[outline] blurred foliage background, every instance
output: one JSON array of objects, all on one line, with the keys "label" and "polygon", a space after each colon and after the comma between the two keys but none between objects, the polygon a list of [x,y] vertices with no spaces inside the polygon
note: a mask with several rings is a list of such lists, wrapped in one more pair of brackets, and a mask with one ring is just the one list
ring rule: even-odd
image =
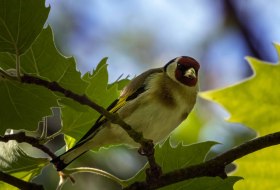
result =
[{"label": "blurred foliage background", "polygon": [[[261,0],[218,0],[214,1],[200,0],[178,0],[174,1],[160,0],[149,1],[147,0],[137,1],[121,0],[123,1],[103,0],[48,0],[47,3],[51,5],[51,11],[47,22],[53,29],[57,46],[64,55],[74,56],[78,64],[78,69],[84,73],[93,69],[103,57],[109,57],[109,75],[111,83],[121,76],[132,78],[136,75],[150,68],[162,66],[174,57],[185,55],[192,56],[201,63],[200,78],[200,89],[203,91],[233,84],[251,75],[252,71],[244,59],[248,55],[271,62],[277,62],[277,55],[272,44],[274,42],[280,42],[280,14],[279,9],[280,1],[276,0],[265,1]],[[172,144],[182,141],[187,144],[209,140],[217,141],[221,144],[214,147],[209,157],[226,150],[256,136],[256,132],[238,124],[226,123],[224,119],[228,114],[223,109],[198,97],[198,102],[190,117],[175,131],[171,138]],[[106,170],[122,178],[131,177],[145,163],[145,159],[138,155],[135,150],[129,150],[123,146],[106,150],[102,150],[97,153],[87,153],[71,166],[81,166],[88,165]],[[119,189],[120,187],[104,177],[79,173],[76,177],[76,183],[73,187],[70,182],[65,185],[63,189],[112,189]],[[49,165],[35,181],[43,183],[46,189],[55,189],[58,179],[55,169]],[[58,110],[54,110],[55,118],[49,118],[49,123],[55,131],[60,125]],[[62,145],[61,138],[49,145],[56,151]]]}]

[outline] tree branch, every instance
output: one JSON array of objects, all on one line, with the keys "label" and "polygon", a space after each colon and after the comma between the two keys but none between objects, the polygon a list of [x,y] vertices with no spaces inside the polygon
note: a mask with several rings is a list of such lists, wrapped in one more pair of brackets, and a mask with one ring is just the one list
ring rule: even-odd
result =
[{"label": "tree branch", "polygon": [[125,190],[139,190],[143,189],[147,190],[150,189],[154,189],[166,186],[182,181],[194,178],[208,176],[213,177],[218,176],[223,178],[227,176],[226,175],[224,170],[225,166],[240,158],[249,154],[267,147],[276,145],[280,144],[280,132],[277,132],[254,139],[232,149],[212,159],[196,165],[191,166],[164,174],[157,179],[159,180],[149,183],[145,181],[141,182],[136,182],[125,188]]},{"label": "tree branch", "polygon": [[33,183],[24,181],[8,174],[1,171],[0,172],[0,181],[2,181],[18,188],[22,190],[44,190],[43,186],[41,185],[40,185]]},{"label": "tree branch", "polygon": [[79,95],[73,92],[62,87],[56,82],[51,82],[32,76],[24,74],[21,78],[21,82],[30,84],[34,84],[45,87],[54,92],[59,92],[63,94],[64,96],[69,98],[83,105],[86,105],[90,107],[98,112],[104,116],[110,121],[115,124],[117,124],[121,126],[135,142],[142,144],[141,143],[148,140],[144,139],[142,134],[133,130],[131,126],[124,122],[117,114],[113,114],[111,113],[101,106],[92,101],[85,95]]},{"label": "tree branch", "polygon": [[155,189],[189,179],[206,176],[212,176],[210,177],[218,176],[226,179],[227,176],[224,170],[225,166],[242,157],[258,150],[275,145],[280,144],[280,132],[275,133],[254,139],[232,149],[212,159],[196,165],[191,166],[164,174],[161,174],[161,169],[157,164],[154,157],[154,146],[152,141],[144,138],[142,134],[133,130],[131,126],[126,123],[116,114],[112,114],[102,107],[90,100],[87,96],[75,94],[75,93],[62,87],[56,82],[51,82],[35,77],[27,75],[23,75],[21,78],[21,82],[30,84],[34,84],[45,87],[55,92],[59,92],[79,103],[83,105],[87,105],[106,117],[110,121],[121,126],[135,142],[141,143],[141,154],[147,156],[150,166],[150,168],[146,171],[147,177],[146,181],[136,182],[125,188],[127,190],[150,189]]},{"label": "tree branch", "polygon": [[[127,133],[133,140],[141,145],[142,155],[144,155],[148,158],[149,164],[152,170],[152,171],[156,171],[160,170],[159,166],[155,163],[154,152],[154,145],[152,141],[144,138],[142,133],[135,131],[131,126],[126,123],[115,113],[115,114],[111,113],[105,109],[101,106],[92,101],[85,95],[80,95],[73,92],[64,88],[61,86],[56,82],[51,82],[32,76],[25,74],[24,73],[21,77],[21,82],[24,83],[30,84],[34,84],[45,87],[54,92],[59,92],[63,94],[64,96],[69,98],[83,105],[87,105],[101,114],[112,123],[117,124],[124,129]],[[153,173],[152,176],[153,178],[158,176],[160,173],[159,171],[158,174]]]},{"label": "tree branch", "polygon": [[25,142],[28,143],[34,147],[35,147],[41,150],[50,156],[52,159],[56,158],[56,156],[49,148],[44,145],[43,145],[40,143],[40,139],[38,139],[34,137],[26,136],[27,135],[23,132],[18,132],[20,133],[13,134],[2,136],[0,136],[0,141],[4,142],[8,142],[10,140],[15,140],[19,143]]}]

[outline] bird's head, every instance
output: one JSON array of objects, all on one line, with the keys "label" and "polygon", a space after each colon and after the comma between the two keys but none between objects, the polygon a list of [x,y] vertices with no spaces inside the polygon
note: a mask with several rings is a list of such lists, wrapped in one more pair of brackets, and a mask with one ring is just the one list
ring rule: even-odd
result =
[{"label": "bird's head", "polygon": [[188,86],[194,86],[197,84],[198,78],[198,71],[200,67],[199,63],[194,59],[190,57],[186,56],[182,56],[171,60],[164,66],[164,72],[172,79],[178,82]]}]

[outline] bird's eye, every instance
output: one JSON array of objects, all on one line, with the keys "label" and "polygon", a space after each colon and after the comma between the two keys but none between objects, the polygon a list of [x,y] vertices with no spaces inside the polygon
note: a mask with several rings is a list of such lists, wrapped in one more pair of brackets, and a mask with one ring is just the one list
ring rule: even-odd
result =
[{"label": "bird's eye", "polygon": [[177,69],[183,72],[185,72],[186,69],[185,66],[179,63],[177,63]]}]

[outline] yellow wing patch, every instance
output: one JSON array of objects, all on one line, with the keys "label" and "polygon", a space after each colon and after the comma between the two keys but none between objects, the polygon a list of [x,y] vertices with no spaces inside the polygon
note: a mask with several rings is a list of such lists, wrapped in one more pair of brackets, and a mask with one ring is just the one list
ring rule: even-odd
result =
[{"label": "yellow wing patch", "polygon": [[114,113],[117,111],[126,104],[126,102],[127,96],[125,97],[121,97],[117,103],[113,108],[109,110],[109,112]]},{"label": "yellow wing patch", "polygon": [[[114,107],[109,110],[107,110],[111,113],[115,113],[116,112],[126,104],[126,100],[128,96],[124,96],[122,97],[121,97]],[[102,122],[105,118],[106,117],[102,116],[99,121],[100,122]]]}]

